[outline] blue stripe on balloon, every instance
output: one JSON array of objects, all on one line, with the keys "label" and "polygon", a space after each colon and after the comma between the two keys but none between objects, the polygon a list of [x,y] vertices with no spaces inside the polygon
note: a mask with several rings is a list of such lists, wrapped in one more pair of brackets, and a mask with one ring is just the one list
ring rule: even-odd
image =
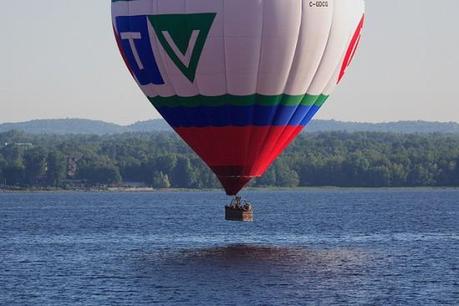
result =
[{"label": "blue stripe on balloon", "polygon": [[291,125],[296,126],[300,125],[304,126],[309,122],[320,107],[315,105],[311,106],[287,106],[283,105],[267,106],[258,105],[244,106],[225,105],[217,107],[156,107],[160,113],[172,127],[201,127],[244,126],[250,125],[261,126],[280,126]]},{"label": "blue stripe on balloon", "polygon": [[302,120],[300,124],[300,125],[304,126],[308,124],[314,117],[320,109],[322,107],[320,106],[314,106],[316,107],[312,108],[311,109],[307,114]]}]

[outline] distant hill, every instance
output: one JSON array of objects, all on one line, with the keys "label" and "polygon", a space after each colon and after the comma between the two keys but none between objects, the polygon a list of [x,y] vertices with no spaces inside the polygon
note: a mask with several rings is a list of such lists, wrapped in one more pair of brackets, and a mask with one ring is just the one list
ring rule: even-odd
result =
[{"label": "distant hill", "polygon": [[[16,123],[8,123],[0,124],[0,133],[12,130],[18,130],[33,134],[97,134],[97,135],[122,133],[129,132],[141,132],[170,131],[171,129],[163,119],[156,119],[138,122],[130,125],[124,126],[95,120],[79,119],[50,119],[48,120],[38,120]],[[341,131],[356,132],[360,131],[379,132],[408,133],[459,133],[459,123],[450,122],[446,123],[437,122],[415,121],[407,121],[380,123],[370,123],[344,122],[332,120],[313,120],[304,131],[308,133],[331,131]]]},{"label": "distant hill", "polygon": [[169,125],[167,124],[165,120],[161,119],[152,119],[154,120],[143,121],[137,122],[128,126],[124,127],[127,132],[142,132],[161,131],[170,131],[171,129]]},{"label": "distant hill", "polygon": [[123,127],[116,124],[96,120],[78,119],[48,119],[46,120],[35,120],[17,123],[8,123],[0,124],[0,132],[5,132],[11,130],[18,130],[33,134],[107,134],[119,133],[123,132]]},{"label": "distant hill", "polygon": [[170,130],[170,128],[164,120],[158,119],[138,122],[128,126],[119,125],[102,121],[83,119],[47,119],[43,120],[35,120],[17,123],[8,123],[0,124],[0,132],[4,132],[12,130],[19,130],[27,133],[34,134],[94,134],[98,135],[124,133],[127,132],[140,132],[163,131]]},{"label": "distant hill", "polygon": [[358,131],[373,132],[382,132],[405,133],[405,134],[412,133],[459,133],[459,123],[451,122],[438,122],[416,121],[404,121],[380,123],[345,122],[332,120],[313,120],[304,131],[309,132],[334,131],[360,132]]}]

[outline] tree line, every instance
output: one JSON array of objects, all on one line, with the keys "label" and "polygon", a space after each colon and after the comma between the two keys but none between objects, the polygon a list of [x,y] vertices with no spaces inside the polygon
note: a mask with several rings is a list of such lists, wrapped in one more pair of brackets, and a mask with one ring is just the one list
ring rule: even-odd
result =
[{"label": "tree line", "polygon": [[[217,179],[202,161],[175,134],[168,132],[144,133],[130,133],[104,136],[72,135],[32,135],[16,131],[0,133],[0,186],[7,188],[67,188],[121,186],[147,186],[155,188],[214,188],[220,186]],[[459,134],[399,134],[368,132],[325,132],[300,135],[267,171],[264,176],[253,181],[251,186],[262,187],[272,186],[285,187],[312,186],[370,187],[447,186],[459,186]]]}]

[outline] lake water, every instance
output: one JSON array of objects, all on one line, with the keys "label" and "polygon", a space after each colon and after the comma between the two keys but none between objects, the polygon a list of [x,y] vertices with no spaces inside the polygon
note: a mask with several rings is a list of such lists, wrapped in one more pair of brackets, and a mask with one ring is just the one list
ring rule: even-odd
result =
[{"label": "lake water", "polygon": [[224,222],[224,204],[230,200],[220,192],[104,193],[0,193],[0,305],[140,305],[144,304],[224,305],[375,304],[380,305],[403,304],[420,305],[459,304],[459,190],[455,189],[381,189],[307,189],[295,191],[254,191],[243,194],[255,205],[255,223]]}]

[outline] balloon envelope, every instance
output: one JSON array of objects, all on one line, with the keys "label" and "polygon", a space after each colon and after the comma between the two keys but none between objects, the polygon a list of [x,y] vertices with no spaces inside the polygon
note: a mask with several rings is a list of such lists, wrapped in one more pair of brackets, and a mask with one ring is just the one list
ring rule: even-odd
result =
[{"label": "balloon envelope", "polygon": [[290,143],[317,112],[342,78],[354,55],[359,42],[364,20],[364,0],[305,1],[301,0],[112,0],[112,17],[115,34],[120,51],[132,75],[152,104],[164,118],[216,174],[229,195],[234,195],[253,178],[261,176],[275,159]]}]

